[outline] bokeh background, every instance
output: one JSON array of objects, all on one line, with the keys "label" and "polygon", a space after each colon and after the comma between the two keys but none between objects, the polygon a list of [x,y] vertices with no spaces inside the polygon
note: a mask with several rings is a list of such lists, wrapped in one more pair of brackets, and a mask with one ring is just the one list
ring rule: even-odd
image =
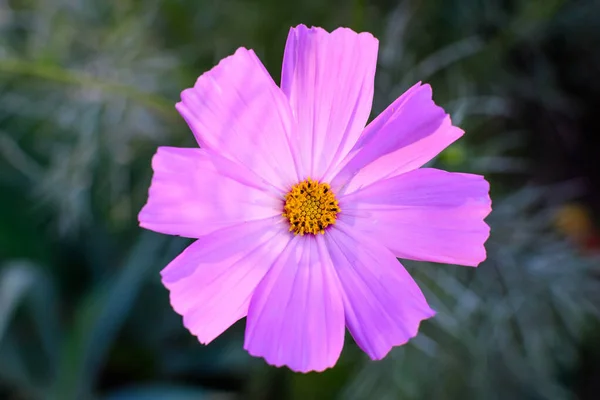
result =
[{"label": "bokeh background", "polygon": [[[600,133],[597,122],[600,108],[600,2],[591,0],[346,0],[286,2],[275,0],[0,0],[0,399],[20,400],[291,399],[600,399],[600,285],[598,217],[600,213]],[[135,218],[144,202],[151,175],[150,159],[158,145],[196,146],[190,132],[173,107],[181,90],[192,85],[196,77],[240,46],[254,48],[277,82],[288,28],[299,23],[333,29],[340,26],[369,31],[381,40],[373,113],[377,113],[419,79],[433,84],[435,98],[468,133],[432,162],[440,168],[485,174],[491,183],[494,210],[488,220],[492,228],[487,261],[477,268],[405,262],[439,315],[423,324],[418,337],[379,362],[370,362],[349,338],[337,367],[324,373],[302,375],[268,366],[243,352],[243,320],[209,346],[200,345],[169,306],[168,293],[159,282],[159,271],[190,241],[142,231]]]}]

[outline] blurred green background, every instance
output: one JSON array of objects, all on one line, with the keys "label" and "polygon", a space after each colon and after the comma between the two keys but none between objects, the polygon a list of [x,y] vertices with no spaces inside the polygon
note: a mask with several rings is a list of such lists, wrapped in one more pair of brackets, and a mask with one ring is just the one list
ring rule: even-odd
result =
[{"label": "blurred green background", "polygon": [[[589,0],[412,0],[303,0],[292,4],[276,0],[0,0],[0,399],[110,400],[201,399],[600,399],[600,285],[598,217],[600,213],[600,135],[597,119],[600,102],[600,2]],[[243,352],[243,320],[209,346],[202,346],[183,328],[180,317],[169,307],[168,294],[160,283],[158,272],[190,242],[141,230],[135,218],[145,200],[151,175],[150,159],[158,145],[195,147],[192,135],[173,107],[181,90],[192,85],[196,77],[241,46],[254,49],[278,82],[287,30],[300,22],[332,30],[339,26],[369,31],[381,40],[373,114],[377,113],[419,79],[433,84],[435,99],[468,134],[433,161],[440,168],[485,174],[491,182],[494,210],[488,220],[492,228],[487,260],[478,269],[406,262],[438,315],[424,324],[418,337],[379,362],[370,362],[349,337],[337,367],[324,373],[301,375],[268,366]]]}]

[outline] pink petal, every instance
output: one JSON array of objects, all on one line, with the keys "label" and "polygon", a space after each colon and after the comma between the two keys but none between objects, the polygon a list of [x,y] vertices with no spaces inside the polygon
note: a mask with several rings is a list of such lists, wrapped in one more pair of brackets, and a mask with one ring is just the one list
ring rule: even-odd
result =
[{"label": "pink petal", "polygon": [[248,314],[245,347],[251,355],[264,357],[267,362],[276,366],[285,365],[296,372],[320,371],[333,366],[339,357],[343,346],[344,334],[344,318],[341,289],[333,266],[324,246],[323,237],[308,236],[295,236],[267,274],[254,293]]},{"label": "pink petal", "polygon": [[223,155],[244,165],[265,179],[270,183],[284,191],[299,180],[289,140],[295,127],[292,122],[292,115],[287,99],[274,82],[253,51],[241,48],[234,54],[222,60],[216,67],[200,76],[193,88],[184,90],[181,95],[182,101],[175,106],[185,119],[194,133],[201,147],[216,151]]},{"label": "pink petal", "polygon": [[358,34],[347,28],[339,28],[330,34],[321,28],[307,28],[304,24],[290,30],[286,45],[283,64],[281,88],[288,97],[298,124],[298,145],[301,153],[302,177],[310,176],[315,179],[320,179],[341,160],[342,160],[355,144],[368,119],[372,104],[376,63],[378,47],[378,41],[369,33]]},{"label": "pink petal", "polygon": [[283,201],[279,194],[245,168],[233,162],[201,149],[195,149],[160,147],[152,161],[154,173],[147,203],[140,212],[138,218],[141,226],[158,232],[196,238],[222,228],[250,221],[272,217],[282,213]]},{"label": "pink petal", "polygon": [[358,346],[373,359],[381,359],[395,346],[402,345],[417,334],[420,322],[434,315],[434,311],[430,309],[419,287],[391,252],[367,236],[363,236],[341,222],[336,225],[335,229],[330,229],[325,236],[330,255],[343,288],[345,317],[347,325]]},{"label": "pink petal", "polygon": [[162,272],[163,282],[170,292],[171,303],[176,312],[184,316],[184,324],[191,333],[198,337],[199,341],[206,344],[218,336],[234,323],[246,315],[252,294],[257,286],[279,254],[285,247],[292,236],[274,220],[264,220],[236,226],[200,238],[169,264]]},{"label": "pink petal", "polygon": [[[339,194],[364,185],[385,176],[392,176],[419,167],[428,161],[463,133],[452,127],[449,118],[442,108],[436,106],[432,99],[431,86],[416,84],[390,106],[369,125],[353,150],[352,155],[338,174],[332,180],[332,186]],[[349,183],[353,178],[357,180],[348,187]]]},{"label": "pink petal", "polygon": [[357,175],[352,178],[345,191],[346,193],[350,193],[360,188],[380,180],[393,177],[415,169],[419,168],[439,154],[443,150],[463,135],[464,131],[452,125],[451,118],[447,116],[435,132],[419,140],[388,154],[381,157],[360,170]]},{"label": "pink petal", "polygon": [[489,235],[489,227],[483,220],[491,212],[491,201],[489,195],[489,185],[482,176],[458,173],[451,173],[434,169],[418,169],[368,186],[340,199],[341,213],[339,217],[354,229],[368,235],[391,250],[395,256],[401,258],[476,266],[487,257],[484,244]]}]

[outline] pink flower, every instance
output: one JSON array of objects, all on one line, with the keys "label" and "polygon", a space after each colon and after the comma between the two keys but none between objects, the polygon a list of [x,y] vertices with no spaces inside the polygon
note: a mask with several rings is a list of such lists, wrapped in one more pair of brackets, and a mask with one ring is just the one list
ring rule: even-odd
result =
[{"label": "pink flower", "polygon": [[290,30],[285,50],[281,87],[277,86],[253,51],[241,48],[198,79],[194,87],[183,91],[177,108],[195,135],[200,149],[160,147],[153,159],[154,174],[147,203],[139,214],[140,226],[154,231],[198,239],[161,271],[163,283],[169,289],[172,307],[182,316],[185,327],[203,343],[209,343],[239,319],[247,317],[244,348],[252,355],[263,357],[268,363],[301,372],[320,371],[335,365],[343,346],[346,326],[359,346],[373,359],[382,359],[393,346],[400,346],[416,335],[421,321],[434,315],[421,291],[397,258],[477,266],[486,256],[484,245],[490,230],[483,220],[491,210],[488,184],[482,176],[420,168],[463,134],[441,107],[434,105],[430,85],[415,84],[365,128],[372,104],[378,42],[372,35],[341,28],[331,33],[301,25]]}]

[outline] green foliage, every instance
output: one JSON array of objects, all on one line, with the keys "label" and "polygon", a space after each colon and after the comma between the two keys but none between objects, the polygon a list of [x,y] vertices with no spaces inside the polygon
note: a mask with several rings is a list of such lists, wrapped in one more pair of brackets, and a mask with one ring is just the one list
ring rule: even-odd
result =
[{"label": "green foliage", "polygon": [[[182,0],[121,0],[117,2],[86,0],[12,0],[0,4],[0,397],[12,399],[195,399],[240,398],[449,399],[573,399],[573,390],[561,377],[576,367],[578,349],[591,322],[598,319],[599,282],[591,277],[595,267],[554,232],[552,224],[554,209],[546,199],[561,188],[521,185],[530,169],[521,125],[514,121],[513,95],[523,89],[522,79],[509,71],[509,51],[523,42],[537,49],[545,36],[569,33],[594,6],[590,1],[573,7],[562,1],[454,0],[445,2],[333,1],[307,0],[295,5],[273,0],[186,1]],[[198,345],[169,306],[168,294],[159,282],[158,271],[187,245],[187,241],[141,231],[135,217],[145,200],[150,177],[150,158],[158,145],[194,146],[193,138],[173,107],[180,90],[191,85],[198,75],[240,46],[254,48],[277,80],[287,29],[298,22],[332,29],[340,25],[373,32],[381,43],[374,112],[380,111],[416,80],[432,82],[436,99],[469,134],[440,155],[436,163],[445,168],[486,174],[492,180],[494,211],[488,220],[492,228],[487,261],[476,270],[460,267],[407,263],[438,315],[423,324],[420,336],[377,363],[366,359],[349,338],[338,366],[322,374],[299,375],[269,367],[242,351],[243,323],[237,324],[208,347]],[[543,54],[533,59],[548,68],[535,70],[546,91],[530,95],[543,106],[560,94]]]}]

